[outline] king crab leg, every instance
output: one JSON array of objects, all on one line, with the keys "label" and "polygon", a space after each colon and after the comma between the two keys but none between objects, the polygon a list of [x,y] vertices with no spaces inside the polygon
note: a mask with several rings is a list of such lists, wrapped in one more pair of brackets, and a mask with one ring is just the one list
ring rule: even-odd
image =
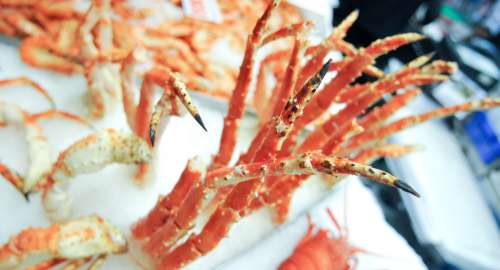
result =
[{"label": "king crab leg", "polygon": [[51,220],[65,220],[69,215],[71,207],[71,200],[65,192],[61,185],[69,181],[78,174],[94,172],[99,170],[112,163],[137,164],[148,162],[152,157],[152,150],[149,146],[146,141],[132,134],[120,133],[111,129],[107,129],[80,139],[61,153],[45,180],[37,185],[37,189],[42,190],[42,202],[47,215]]},{"label": "king crab leg", "polygon": [[45,228],[29,228],[22,231],[17,235],[12,237],[9,242],[0,247],[0,269],[26,268],[25,263],[35,261],[45,260],[46,263],[38,264],[35,269],[47,269],[52,267],[65,261],[72,261],[89,258],[95,255],[104,254],[113,254],[124,253],[127,249],[127,244],[124,235],[116,228],[97,216],[93,215],[64,223],[57,223]]},{"label": "king crab leg", "polygon": [[273,0],[268,6],[262,17],[258,20],[252,33],[247,40],[245,55],[241,65],[239,74],[229,105],[228,112],[224,120],[224,127],[222,133],[218,154],[214,156],[212,164],[214,168],[227,165],[231,159],[236,143],[236,133],[245,108],[245,102],[249,89],[251,81],[253,67],[255,63],[255,55],[257,50],[262,42],[264,33],[266,30],[268,23],[270,17],[279,4],[280,0]]},{"label": "king crab leg", "polygon": [[353,79],[357,77],[366,66],[374,62],[374,59],[378,56],[386,53],[408,43],[420,40],[422,36],[418,34],[410,33],[393,36],[373,42],[370,46],[365,49],[360,50],[358,54],[345,64],[338,72],[335,78],[329,83],[325,87],[318,95],[314,97],[310,105],[304,109],[304,116],[297,121],[296,128],[292,132],[285,143],[284,154],[291,153],[292,149],[295,145],[299,131],[303,129],[306,125],[310,123],[322,115],[328,109],[335,99],[335,98]]},{"label": "king crab leg", "polygon": [[381,140],[401,130],[409,128],[426,121],[436,118],[440,118],[452,115],[458,112],[465,111],[475,111],[488,109],[496,107],[500,105],[500,99],[496,98],[485,98],[485,99],[473,101],[458,105],[449,107],[441,108],[423,114],[406,117],[381,127],[370,130],[351,139],[348,143],[342,150],[343,152],[347,152],[363,146],[363,145],[376,140]]}]

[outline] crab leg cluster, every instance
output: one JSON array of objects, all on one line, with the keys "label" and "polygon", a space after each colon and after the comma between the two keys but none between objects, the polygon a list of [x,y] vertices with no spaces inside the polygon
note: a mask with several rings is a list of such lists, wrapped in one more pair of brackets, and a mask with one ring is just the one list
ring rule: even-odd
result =
[{"label": "crab leg cluster", "polygon": [[[438,60],[428,63],[433,55],[425,55],[414,60],[398,71],[386,75],[373,65],[377,57],[423,37],[415,33],[402,34],[375,41],[366,48],[356,48],[343,40],[348,29],[355,21],[358,13],[353,13],[326,39],[318,45],[310,46],[304,42],[308,23],[295,24],[265,35],[271,15],[280,1],[272,1],[249,35],[238,78],[224,123],[219,150],[207,170],[195,159],[190,161],[172,191],[161,199],[149,214],[133,226],[132,231],[139,248],[139,253],[149,259],[149,266],[158,269],[177,269],[213,250],[239,219],[257,209],[267,205],[276,207],[276,222],[286,221],[291,195],[311,174],[325,174],[339,181],[342,175],[360,175],[379,183],[391,186],[419,197],[411,186],[387,173],[365,164],[379,157],[395,157],[415,151],[418,147],[412,146],[383,144],[383,139],[397,131],[436,117],[443,117],[459,111],[469,111],[487,109],[500,105],[496,99],[487,99],[402,119],[388,125],[383,123],[422,92],[416,86],[443,81],[456,69],[454,64]],[[261,126],[246,152],[240,156],[235,166],[229,166],[237,140],[237,132],[245,107],[245,101],[253,78],[252,71],[256,65],[260,68],[257,73],[256,96],[269,98],[268,109],[260,109]],[[294,45],[291,51],[277,51],[267,56],[259,66],[255,62],[255,53],[264,43],[285,37],[293,37]],[[277,79],[272,96],[268,94],[265,70],[270,65]],[[210,215],[200,232],[185,237],[198,222],[197,216]],[[329,52],[336,49],[343,53],[346,58],[336,62],[326,59]],[[363,73],[375,77],[375,81],[363,84],[354,84],[355,79]],[[367,109],[388,94],[395,94],[387,103],[366,113]],[[344,108],[333,115],[328,110],[333,103],[344,103]],[[322,78],[330,71],[338,72],[333,79],[321,86]],[[300,142],[305,127],[313,123],[318,125]],[[309,57],[307,61],[300,61],[304,55]],[[373,147],[373,142],[382,143]]]},{"label": "crab leg cluster", "polygon": [[115,227],[109,224],[100,217],[94,215],[81,218],[65,223],[57,223],[45,228],[29,228],[12,237],[9,242],[0,247],[0,269],[47,269],[61,264],[66,263],[65,267],[76,267],[70,269],[75,269],[79,266],[84,264],[90,262],[90,269],[95,269],[103,260],[107,254],[117,254],[127,252],[127,243],[123,234]]}]

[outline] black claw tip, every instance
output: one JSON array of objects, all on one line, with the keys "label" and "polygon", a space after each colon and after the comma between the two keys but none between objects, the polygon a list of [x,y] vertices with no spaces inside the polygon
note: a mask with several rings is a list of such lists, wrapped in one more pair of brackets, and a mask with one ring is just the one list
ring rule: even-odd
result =
[{"label": "black claw tip", "polygon": [[194,115],[194,118],[201,127],[207,132],[207,130],[201,117],[199,114],[195,114],[197,115]]},{"label": "black claw tip", "polygon": [[329,67],[332,61],[332,59],[329,59],[322,67],[319,73],[321,77],[321,78],[325,78],[324,77],[328,71],[329,69]]},{"label": "black claw tip", "polygon": [[152,146],[154,147],[155,139],[156,131],[154,129],[150,128],[149,132],[149,136],[150,140]]},{"label": "black claw tip", "polygon": [[420,194],[413,189],[410,185],[405,182],[401,180],[397,180],[394,182],[394,186],[417,197],[420,197]]},{"label": "black claw tip", "polygon": [[29,195],[30,197],[31,192],[23,192],[23,195],[26,201],[29,202],[30,200]]}]

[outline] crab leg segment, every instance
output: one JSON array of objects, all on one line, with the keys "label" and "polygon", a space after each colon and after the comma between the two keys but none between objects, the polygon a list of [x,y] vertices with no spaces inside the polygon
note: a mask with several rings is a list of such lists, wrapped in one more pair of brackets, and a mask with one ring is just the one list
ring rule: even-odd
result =
[{"label": "crab leg segment", "polygon": [[222,133],[218,154],[213,157],[213,164],[215,167],[227,165],[231,159],[236,143],[237,130],[245,108],[245,102],[249,89],[252,77],[253,68],[255,63],[255,54],[263,39],[264,32],[268,26],[269,19],[273,12],[277,7],[280,1],[278,0],[273,0],[268,6],[262,17],[258,20],[252,34],[248,37],[247,42],[246,49],[243,61],[241,65],[236,85],[233,91],[229,106],[228,112],[224,120],[224,127]]},{"label": "crab leg segment", "polygon": [[194,182],[199,182],[205,170],[205,168],[197,157],[188,162],[178,181],[171,192],[167,195],[159,200],[155,207],[148,215],[133,226],[132,231],[135,238],[139,239],[143,239],[151,235],[166,222],[170,220],[179,209],[179,208],[186,199],[192,187]]},{"label": "crab leg segment", "polygon": [[24,184],[24,180],[22,176],[16,172],[7,167],[5,164],[0,163],[0,175],[1,175],[15,187],[18,191],[22,192]]},{"label": "crab leg segment", "polygon": [[[205,195],[208,190],[203,180],[205,177],[205,167],[199,169],[203,174],[197,176],[199,177],[192,178],[190,190],[187,195],[183,203],[179,207],[178,211],[157,230],[152,234],[149,241],[144,245],[144,249],[150,254],[154,255],[161,255],[170,249],[175,240],[184,235],[193,227],[195,218],[200,214]],[[201,161],[196,161],[200,167]]]},{"label": "crab leg segment", "polygon": [[414,152],[420,148],[420,147],[412,145],[403,145],[387,144],[376,146],[372,148],[363,150],[354,157],[353,160],[360,163],[368,164],[380,157],[399,157],[406,154]]},{"label": "crab leg segment", "polygon": [[41,127],[35,122],[30,120],[28,113],[17,106],[9,103],[0,102],[0,122],[7,124],[22,125],[25,129],[25,137],[28,144],[28,156],[29,160],[28,171],[25,176],[22,191],[25,194],[32,190],[36,184],[38,182],[49,172],[51,167],[50,158],[50,148],[46,138],[43,134]]},{"label": "crab leg segment", "polygon": [[10,86],[23,85],[28,85],[32,87],[33,89],[41,94],[47,99],[50,104],[52,108],[55,108],[55,104],[53,99],[52,98],[45,89],[35,82],[30,79],[26,77],[19,77],[17,78],[0,80],[0,87]]},{"label": "crab leg segment", "polygon": [[[255,91],[254,96],[253,104],[255,108],[259,118],[259,122],[264,123],[268,121],[271,116],[272,111],[268,104],[275,104],[275,95],[272,95],[273,92],[277,92],[280,86],[279,81],[281,81],[281,72],[283,74],[284,66],[280,60],[287,57],[290,53],[289,50],[282,50],[275,52],[268,55],[260,62],[260,66],[258,72]],[[274,64],[275,65],[271,70],[277,82],[272,91],[268,91],[267,86],[267,77],[269,70],[269,66]]]},{"label": "crab leg segment", "polygon": [[[276,116],[266,125],[261,128],[267,130],[267,136],[263,138],[262,144],[255,144],[260,145],[259,149],[251,160],[257,162],[269,161],[275,159],[284,141],[293,127],[295,120],[301,116],[304,108],[309,102],[311,98],[320,85],[329,68],[330,61],[327,61],[316,75],[311,78],[294,97],[290,98],[280,116]],[[256,179],[235,186],[225,201],[225,206],[239,211],[244,210],[251,201],[254,193],[256,193],[264,180],[265,179]]]},{"label": "crab leg segment", "polygon": [[359,125],[366,130],[370,129],[377,126],[384,121],[394,114],[398,110],[406,105],[417,97],[421,93],[421,89],[411,89],[406,91],[391,98],[388,102],[381,106],[375,108],[371,111],[365,116],[359,120]]},{"label": "crab leg segment", "polygon": [[49,218],[56,220],[62,220],[67,218],[71,207],[70,200],[60,184],[70,181],[76,174],[94,172],[112,163],[137,164],[148,162],[152,157],[152,150],[149,146],[146,141],[132,134],[119,133],[111,129],[107,129],[86,137],[76,142],[60,154],[46,181],[40,184],[43,194],[42,198],[44,207]]},{"label": "crab leg segment", "polygon": [[83,69],[82,65],[70,59],[54,54],[51,48],[51,39],[44,36],[39,37],[31,37],[23,40],[20,45],[20,55],[22,60],[30,65],[36,67],[45,68],[66,74],[81,73]]},{"label": "crab leg segment", "polygon": [[[361,133],[365,129],[371,126],[374,126],[390,117],[393,114],[400,108],[405,105],[419,94],[420,94],[420,90],[416,89],[412,89],[414,90],[409,90],[402,94],[398,95],[385,104],[381,108],[376,108],[360,120],[359,124],[353,125],[342,125],[339,130],[336,131],[325,144],[323,147],[323,153],[330,155],[335,154],[338,149],[342,146],[341,143],[346,142],[350,136],[348,134],[354,132],[356,133],[356,135]],[[356,127],[360,128],[359,132],[355,132]]]},{"label": "crab leg segment", "polygon": [[423,114],[403,118],[389,124],[369,131],[352,138],[343,150],[344,151],[355,149],[370,141],[381,140],[395,133],[407,128],[412,127],[423,122],[428,121],[434,118],[446,117],[461,111],[475,111],[488,109],[500,106],[500,99],[490,98],[486,98],[484,99],[470,102],[459,105],[437,109]]},{"label": "crab leg segment", "polygon": [[26,267],[25,262],[30,260],[30,262],[51,259],[61,259],[76,260],[101,254],[118,253],[124,253],[127,249],[127,244],[124,235],[115,227],[109,224],[99,217],[95,215],[60,224],[55,224],[46,228],[32,228],[26,229],[10,239],[8,243],[0,247],[0,269],[8,269]]},{"label": "crab leg segment", "polygon": [[[211,188],[217,188],[228,185],[233,185],[254,178],[259,178],[269,176],[283,175],[324,174],[330,175],[339,174],[360,175],[382,184],[393,186],[398,188],[395,183],[402,180],[397,180],[394,176],[382,171],[363,164],[353,162],[347,159],[339,157],[329,157],[316,152],[309,152],[294,158],[280,159],[270,162],[260,162],[226,168],[217,169],[208,173],[206,179],[206,185]],[[418,195],[414,192],[409,192],[416,196]]]},{"label": "crab leg segment", "polygon": [[358,12],[354,11],[339,24],[333,31],[329,37],[324,40],[318,45],[307,50],[306,49],[306,54],[311,55],[311,59],[302,67],[297,83],[299,87],[305,83],[310,77],[314,75],[316,71],[320,68],[323,63],[324,59],[332,48],[332,40],[340,40],[344,38],[348,30],[352,25],[358,16]]}]

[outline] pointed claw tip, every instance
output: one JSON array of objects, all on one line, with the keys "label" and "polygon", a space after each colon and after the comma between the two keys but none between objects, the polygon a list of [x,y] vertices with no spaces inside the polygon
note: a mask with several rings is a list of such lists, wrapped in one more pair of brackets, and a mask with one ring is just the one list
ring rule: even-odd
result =
[{"label": "pointed claw tip", "polygon": [[417,197],[420,198],[420,194],[416,191],[408,184],[405,182],[401,180],[397,180],[394,182],[394,186]]},{"label": "pointed claw tip", "polygon": [[23,195],[26,201],[26,202],[30,202],[30,196],[31,192],[23,192]]},{"label": "pointed claw tip", "polygon": [[323,66],[320,71],[319,73],[322,79],[323,77],[324,79],[324,77],[328,71],[329,69],[329,67],[332,61],[331,57]]},{"label": "pointed claw tip", "polygon": [[198,124],[207,132],[208,132],[200,115],[199,114],[195,114],[197,115],[194,115],[194,117]]},{"label": "pointed claw tip", "polygon": [[151,128],[149,131],[149,136],[151,145],[154,147],[155,139],[156,132],[155,130]]}]

